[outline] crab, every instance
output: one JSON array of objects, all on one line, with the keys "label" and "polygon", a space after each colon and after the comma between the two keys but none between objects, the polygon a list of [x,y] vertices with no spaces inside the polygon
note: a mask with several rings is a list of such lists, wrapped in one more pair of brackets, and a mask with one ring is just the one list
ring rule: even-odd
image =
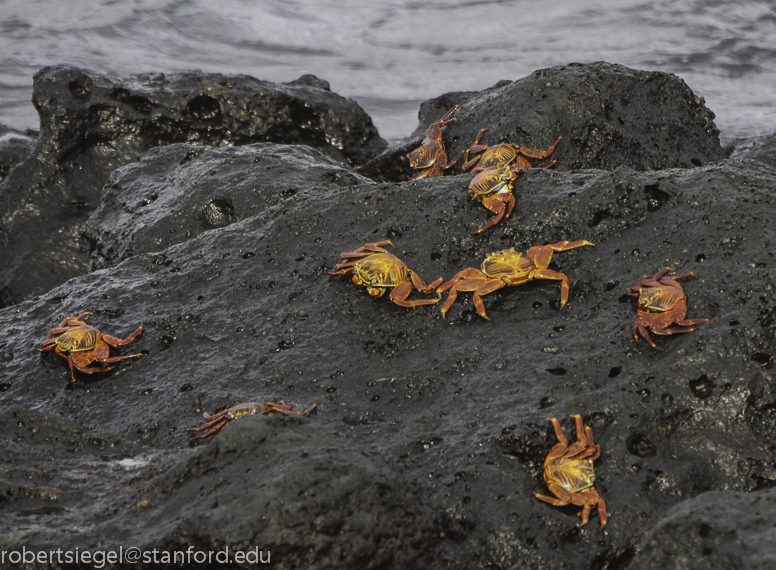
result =
[{"label": "crab", "polygon": [[420,147],[406,155],[410,162],[411,167],[416,171],[412,176],[412,180],[417,179],[442,176],[445,170],[453,166],[461,155],[449,163],[442,137],[441,128],[451,123],[458,123],[458,118],[450,118],[457,109],[462,108],[462,105],[455,105],[449,112],[440,119],[430,124]]},{"label": "crab", "polygon": [[[531,163],[524,157],[539,159],[547,158],[552,154],[562,137],[560,136],[545,150],[521,146],[509,143],[502,143],[491,146],[478,144],[487,128],[483,128],[479,132],[471,146],[456,157],[453,162],[464,156],[464,164],[460,167],[463,171],[467,170],[479,162],[478,167],[482,169],[497,167],[510,164],[514,161],[520,166],[519,170],[532,169]],[[557,162],[553,160],[549,163],[539,168],[548,168]],[[469,160],[470,153],[479,153],[473,159]]]},{"label": "crab", "polygon": [[468,193],[474,201],[479,195],[483,206],[497,215],[473,233],[480,233],[495,225],[505,217],[509,218],[516,202],[513,193],[514,182],[519,171],[517,162],[511,167],[507,164],[482,170],[474,169],[479,171],[471,181],[468,188]]},{"label": "crab", "polygon": [[[507,143],[498,144],[490,147],[478,144],[486,128],[480,130],[472,146],[457,156],[452,162],[457,162],[464,154],[466,162],[462,166],[462,170],[468,170],[479,161],[479,165],[473,170],[477,173],[468,186],[468,192],[473,200],[479,196],[483,205],[497,215],[474,233],[480,233],[495,225],[505,217],[509,217],[515,205],[515,199],[512,193],[517,174],[532,167],[525,156],[533,158],[545,158],[551,155],[562,137],[558,137],[552,145],[545,150],[519,146]],[[553,160],[539,168],[548,168],[557,162]],[[469,160],[469,152],[483,152]]]},{"label": "crab", "polygon": [[394,246],[390,240],[368,243],[352,252],[342,252],[339,257],[348,261],[336,265],[335,270],[328,273],[336,276],[352,275],[352,281],[357,285],[366,287],[369,294],[376,297],[383,295],[387,290],[391,289],[389,299],[397,305],[410,308],[437,303],[441,298],[440,294],[434,299],[407,300],[413,288],[425,294],[435,293],[443,280],[441,277],[427,286],[420,277],[398,258],[382,247],[386,245]]},{"label": "crab", "polygon": [[[637,342],[643,337],[652,347],[657,348],[656,344],[649,333],[648,328],[656,335],[669,335],[693,332],[695,325],[706,323],[710,319],[686,319],[687,307],[686,296],[682,287],[676,280],[692,276],[696,277],[693,271],[667,277],[666,273],[674,268],[665,267],[652,276],[643,275],[636,287],[626,289],[627,296],[638,299],[638,316],[634,324],[634,336]],[[675,324],[680,326],[671,327]]]},{"label": "crab", "polygon": [[562,430],[559,421],[555,418],[547,418],[552,424],[559,443],[554,446],[546,457],[544,467],[544,477],[549,489],[557,498],[534,493],[536,497],[554,506],[576,505],[584,507],[579,513],[582,519],[581,526],[587,524],[592,507],[596,506],[602,529],[608,518],[605,502],[593,487],[595,477],[593,462],[601,453],[600,446],[594,443],[591,427],[584,427],[582,417],[578,415],[571,415],[575,419],[577,442],[570,445]]},{"label": "crab", "polygon": [[561,280],[561,309],[567,303],[570,289],[570,282],[566,274],[548,269],[554,253],[594,244],[586,240],[572,241],[565,241],[543,246],[533,246],[524,254],[512,248],[491,253],[483,262],[480,270],[471,267],[461,271],[449,281],[438,287],[437,292],[451,290],[441,308],[443,318],[456,299],[459,292],[473,292],[473,303],[478,313],[483,317],[488,319],[481,297],[504,287],[523,284],[536,279]]},{"label": "crab", "polygon": [[[57,327],[52,328],[38,350],[42,352],[53,352],[67,360],[71,371],[72,381],[76,382],[75,371],[91,374],[110,370],[114,367],[108,365],[125,359],[143,356],[142,353],[120,356],[110,356],[110,346],[117,347],[128,345],[143,331],[142,326],[125,339],[118,338],[104,333],[82,321],[84,316],[94,314],[90,312],[85,312],[77,316],[65,318]],[[89,366],[95,362],[103,366]]]},{"label": "crab", "polygon": [[296,412],[292,411],[292,407],[282,400],[278,403],[268,402],[250,402],[239,404],[216,414],[212,415],[206,412],[203,415],[206,422],[204,426],[187,428],[187,431],[199,432],[207,429],[208,430],[205,434],[189,438],[189,442],[199,439],[205,438],[211,440],[219,434],[229,422],[243,416],[248,415],[262,414],[271,416],[280,415],[284,415],[289,416],[294,415],[307,417],[318,406],[315,403],[303,412]]}]

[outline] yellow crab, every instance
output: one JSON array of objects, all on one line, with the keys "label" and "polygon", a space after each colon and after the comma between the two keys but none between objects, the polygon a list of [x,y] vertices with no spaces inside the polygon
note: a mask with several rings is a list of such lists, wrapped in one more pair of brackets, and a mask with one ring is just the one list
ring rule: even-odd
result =
[{"label": "yellow crab", "polygon": [[390,289],[389,299],[399,306],[411,308],[438,303],[442,296],[438,294],[436,299],[407,300],[414,286],[418,291],[428,294],[434,293],[443,281],[441,277],[429,285],[425,284],[421,278],[413,271],[409,269],[405,263],[382,247],[386,245],[394,246],[390,240],[368,243],[352,252],[342,252],[339,257],[348,261],[336,265],[335,270],[328,273],[336,276],[352,275],[352,281],[356,284],[367,288],[369,294],[376,297],[381,296]]},{"label": "yellow crab", "polygon": [[593,487],[595,477],[593,461],[601,455],[600,446],[594,443],[591,427],[584,427],[582,417],[578,415],[572,415],[576,425],[577,442],[570,446],[556,417],[550,419],[559,442],[554,446],[545,459],[544,477],[549,489],[557,498],[534,493],[537,498],[555,506],[564,506],[570,504],[582,506],[580,513],[582,520],[581,525],[587,524],[592,506],[597,506],[598,514],[602,527],[606,524],[608,516],[605,503]]},{"label": "yellow crab", "polygon": [[438,292],[451,291],[441,308],[443,318],[456,299],[458,292],[473,292],[473,302],[480,316],[488,319],[481,297],[504,287],[523,284],[535,279],[561,280],[561,308],[565,305],[569,298],[570,282],[566,274],[548,269],[554,253],[594,244],[585,240],[572,241],[563,241],[548,245],[532,247],[524,254],[513,249],[502,250],[488,255],[481,266],[481,270],[471,267],[461,271],[452,279],[438,287]]}]

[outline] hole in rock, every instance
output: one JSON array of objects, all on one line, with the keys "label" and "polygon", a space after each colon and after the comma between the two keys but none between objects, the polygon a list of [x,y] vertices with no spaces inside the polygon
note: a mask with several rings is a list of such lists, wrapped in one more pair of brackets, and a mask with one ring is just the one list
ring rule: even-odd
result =
[{"label": "hole in rock", "polygon": [[589,227],[594,227],[600,224],[604,220],[613,218],[613,215],[607,210],[599,210],[594,214],[592,220],[588,223]]},{"label": "hole in rock", "polygon": [[223,121],[223,116],[220,104],[215,98],[205,94],[200,94],[188,102],[187,106],[192,116],[199,120],[207,123],[220,125]]},{"label": "hole in rock", "polygon": [[751,360],[759,364],[764,365],[768,365],[770,361],[771,363],[772,357],[770,354],[764,353],[756,353],[751,356]]},{"label": "hole in rock", "polygon": [[111,93],[111,97],[120,102],[128,105],[140,113],[147,114],[152,110],[153,105],[150,100],[142,96],[134,94],[128,90],[123,88],[116,88]]},{"label": "hole in rock", "polygon": [[231,201],[223,198],[215,198],[203,205],[200,210],[199,218],[205,228],[210,229],[224,227],[232,223],[235,217],[235,210]]},{"label": "hole in rock", "polygon": [[386,232],[386,238],[390,240],[399,239],[402,237],[402,233],[399,231],[392,228]]},{"label": "hole in rock", "polygon": [[648,200],[647,205],[647,210],[650,212],[657,212],[670,198],[670,194],[659,189],[658,183],[650,185],[646,185],[644,189]]},{"label": "hole in rock", "polygon": [[546,397],[541,399],[539,405],[541,410],[551,407],[555,404],[555,400],[550,397]]},{"label": "hole in rock", "polygon": [[707,399],[713,392],[713,390],[716,385],[714,381],[705,374],[696,379],[689,382],[690,389],[694,396],[700,399]]},{"label": "hole in rock", "polygon": [[657,455],[657,450],[654,444],[645,436],[642,434],[638,433],[630,436],[626,441],[626,448],[629,453],[635,456],[642,457],[651,457]]}]

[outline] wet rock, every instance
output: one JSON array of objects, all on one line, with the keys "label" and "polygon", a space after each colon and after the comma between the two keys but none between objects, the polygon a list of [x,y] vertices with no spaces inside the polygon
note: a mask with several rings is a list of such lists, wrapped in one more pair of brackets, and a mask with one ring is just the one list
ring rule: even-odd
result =
[{"label": "wet rock", "polygon": [[[0,545],[4,550],[66,548],[83,550],[133,545],[143,549],[265,550],[278,568],[547,568],[573,570],[656,567],[711,548],[718,563],[760,564],[770,547],[742,549],[770,526],[767,511],[776,476],[776,388],[771,376],[776,353],[776,277],[773,254],[776,171],[761,161],[731,159],[645,168],[625,164],[620,146],[601,144],[599,170],[559,162],[557,169],[524,171],[515,182],[516,207],[511,217],[481,235],[472,233],[493,215],[465,193],[471,174],[397,183],[373,183],[309,148],[256,144],[237,149],[200,149],[186,143],[155,150],[116,171],[89,223],[95,270],[0,312]],[[571,278],[570,301],[560,310],[558,281],[536,281],[483,296],[490,322],[476,314],[470,293],[461,293],[444,320],[437,305],[406,310],[330,273],[342,252],[388,238],[394,252],[427,282],[476,266],[491,252],[569,240],[588,239],[596,245],[555,254],[550,268]],[[557,441],[547,417],[556,417],[573,440],[572,414],[581,414],[602,447],[594,485],[609,507],[609,524],[579,527],[578,507],[553,507],[533,495],[549,493],[542,475],[544,457]],[[107,333],[124,337],[143,324],[143,334],[116,355],[139,351],[145,355],[73,383],[64,359],[34,350],[62,318],[89,310],[87,321]],[[658,350],[634,339],[635,304],[624,291],[666,265],[698,276],[684,280],[690,317],[711,319],[689,334],[657,337]],[[203,424],[202,412],[216,412],[242,402],[283,400],[300,410],[316,402],[319,410],[308,418],[246,417],[232,421],[212,443],[189,444],[187,428]],[[707,110],[688,102],[697,122],[670,124],[677,131],[664,157],[694,157]],[[513,83],[470,96],[466,110],[487,109],[490,98]],[[592,69],[621,70],[618,65],[566,66],[569,84]],[[456,103],[444,98],[423,108],[433,121]],[[658,74],[666,95],[679,80]],[[175,222],[189,228],[189,236],[169,235]],[[634,137],[646,136],[635,121],[627,124]],[[598,99],[590,96],[588,116],[596,116]],[[585,160],[581,149],[565,155],[568,160]],[[645,165],[657,155],[633,153]],[[731,525],[712,521],[731,512]],[[471,119],[471,140],[481,124]],[[470,144],[468,135],[451,144]]]},{"label": "wet rock", "polygon": [[[504,142],[545,149],[559,136],[563,137],[552,158],[558,161],[554,169],[562,171],[592,168],[611,170],[623,165],[639,171],[672,168],[693,168],[723,159],[727,155],[720,145],[719,132],[713,121],[714,115],[682,79],[672,74],[634,70],[620,65],[598,62],[590,64],[574,64],[543,69],[516,81],[502,81],[485,91],[448,93],[424,103],[419,111],[419,126],[409,139],[396,145],[360,169],[363,173],[375,179],[396,181],[407,179],[412,172],[404,155],[418,146],[428,125],[441,117],[455,104],[464,105],[456,113],[459,123],[446,126],[443,131],[448,157],[452,159],[472,144],[481,128],[488,127],[480,143],[488,145]],[[547,162],[538,160],[535,166]]]},{"label": "wet rock", "polygon": [[117,80],[73,67],[47,67],[35,75],[33,101],[41,120],[41,138],[29,156],[0,184],[0,206],[2,229],[0,236],[0,256],[5,260],[0,271],[0,305],[4,306],[46,291],[87,270],[90,245],[81,235],[84,222],[99,203],[103,186],[113,169],[128,164],[150,148],[175,143],[217,146],[250,144],[265,141],[312,146],[336,159],[352,164],[361,164],[384,149],[385,145],[368,117],[358,105],[331,92],[326,82],[308,75],[288,84],[275,84],[244,76],[226,76],[218,74],[182,73],[166,77],[162,74],[145,74]]},{"label": "wet rock", "polygon": [[769,134],[745,139],[737,139],[730,142],[727,146],[727,150],[730,154],[730,158],[755,160],[767,164],[772,167],[776,167],[776,133]]},{"label": "wet rock", "polygon": [[[156,525],[177,525],[177,530],[164,546],[183,549],[190,544],[200,544],[202,537],[211,536],[210,549],[226,543],[246,551],[254,547],[259,535],[262,550],[270,553],[279,566],[287,568],[434,568],[441,562],[440,537],[445,535],[444,511],[426,506],[417,483],[399,475],[382,460],[377,452],[367,450],[360,445],[345,446],[335,431],[323,432],[314,426],[315,418],[302,422],[254,416],[225,433],[211,447],[201,446],[196,455],[177,467],[164,483],[169,496],[159,497],[161,505],[157,515],[147,513]],[[231,484],[223,486],[209,474],[214,469]],[[199,501],[192,503],[191,496],[197,496]],[[203,506],[209,510],[203,517]]]},{"label": "wet rock", "polygon": [[0,183],[5,178],[12,169],[26,159],[31,152],[35,142],[36,134],[32,132],[24,133],[0,125]]},{"label": "wet rock", "polygon": [[161,251],[171,245],[192,239],[204,231],[229,225],[255,215],[305,190],[326,193],[329,189],[371,182],[348,167],[307,146],[260,143],[239,147],[210,148],[179,144],[161,147],[147,153],[135,162],[116,170],[107,183],[100,204],[87,223],[85,233],[92,244],[91,270],[107,267],[135,254]]},{"label": "wet rock", "polygon": [[776,541],[773,535],[773,529],[776,524],[776,492],[772,489],[749,494],[725,492],[709,492],[683,502],[670,510],[665,517],[647,537],[630,567],[633,570],[678,570],[734,569],[767,570],[776,566]]},{"label": "wet rock", "polygon": [[[770,379],[774,353],[776,280],[771,243],[776,202],[776,171],[758,162],[727,160],[703,167],[638,172],[628,168],[572,172],[535,170],[521,174],[516,183],[517,208],[510,218],[482,235],[471,235],[492,214],[466,196],[469,174],[405,183],[316,188],[318,173],[298,192],[256,214],[152,253],[138,254],[0,312],[0,353],[12,356],[1,364],[8,385],[0,395],[3,497],[0,533],[7,547],[45,548],[54,543],[85,549],[135,538],[139,548],[192,545],[272,548],[277,567],[362,568],[375,559],[385,568],[627,568],[650,533],[687,500],[722,491],[743,502],[736,515],[754,529],[758,523],[745,501],[776,484],[776,463],[772,443],[776,392]],[[343,251],[380,239],[393,239],[395,253],[427,281],[478,265],[490,251],[586,238],[597,245],[556,254],[551,266],[571,279],[570,302],[560,311],[558,282],[545,280],[499,290],[483,297],[491,322],[478,316],[465,292],[442,320],[438,306],[403,309],[329,273]],[[609,505],[610,521],[602,531],[595,519],[580,529],[577,507],[557,508],[537,500],[533,493],[548,493],[542,474],[543,459],[557,440],[547,417],[556,417],[571,436],[572,414],[581,413],[604,451],[596,464],[596,488]],[[145,330],[131,347],[147,354],[72,384],[64,360],[34,351],[52,325],[84,310],[95,311],[87,320],[105,332],[124,336],[143,323]],[[633,340],[634,304],[624,290],[666,265],[698,274],[684,282],[691,318],[711,318],[692,333],[656,338],[659,350]],[[213,443],[188,447],[186,428],[202,424],[202,411],[215,412],[244,401],[281,399],[301,409],[315,402],[320,408],[309,418],[243,418],[231,423]],[[202,171],[224,159],[218,153],[200,154]]]}]

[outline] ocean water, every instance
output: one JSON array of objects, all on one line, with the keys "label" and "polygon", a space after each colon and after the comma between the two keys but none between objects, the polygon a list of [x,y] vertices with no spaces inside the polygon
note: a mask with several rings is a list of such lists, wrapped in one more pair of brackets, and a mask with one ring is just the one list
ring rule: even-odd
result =
[{"label": "ocean water", "polygon": [[357,0],[29,0],[0,0],[0,124],[17,129],[38,128],[38,117],[30,102],[33,74],[42,67],[62,63],[116,75],[191,70],[249,75],[269,81],[289,81],[309,72],[329,81],[333,91],[356,101],[371,115],[382,136],[392,141],[407,136],[417,125],[417,111],[421,101],[451,91],[484,89],[503,79],[516,80],[541,68],[575,62],[609,61],[638,69],[674,72],[707,101],[725,140],[776,132],[776,108],[772,103],[776,87],[776,2],[759,0],[677,0],[647,1],[624,0],[531,2],[524,0],[382,0],[370,3]]}]

